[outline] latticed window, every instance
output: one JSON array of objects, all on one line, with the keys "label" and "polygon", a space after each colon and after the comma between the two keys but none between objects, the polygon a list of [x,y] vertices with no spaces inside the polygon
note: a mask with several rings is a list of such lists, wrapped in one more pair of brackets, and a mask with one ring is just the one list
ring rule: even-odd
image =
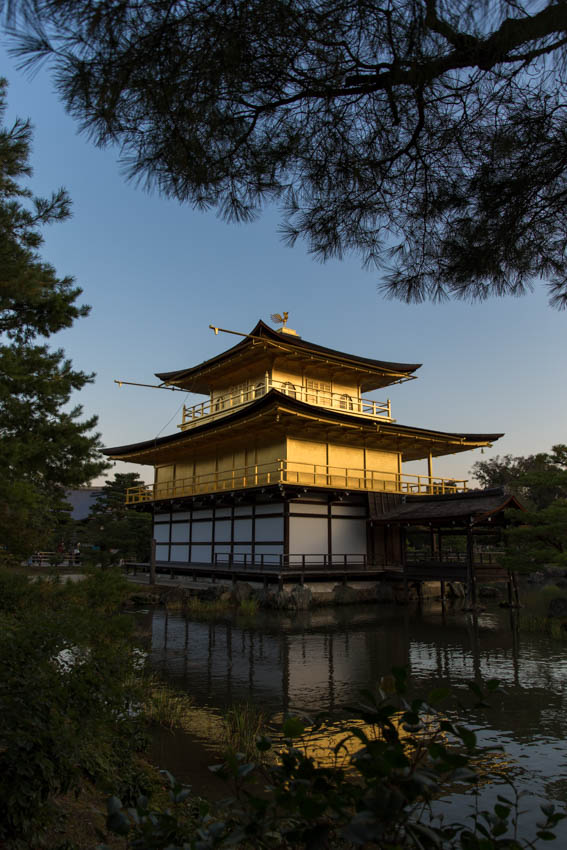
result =
[{"label": "latticed window", "polygon": [[305,382],[306,387],[307,401],[308,403],[330,404],[331,398],[331,386],[330,382],[316,380],[307,378]]},{"label": "latticed window", "polygon": [[330,393],[331,389],[331,384],[329,382],[320,381],[308,378],[305,381],[307,390],[313,390],[322,392],[326,392]]}]

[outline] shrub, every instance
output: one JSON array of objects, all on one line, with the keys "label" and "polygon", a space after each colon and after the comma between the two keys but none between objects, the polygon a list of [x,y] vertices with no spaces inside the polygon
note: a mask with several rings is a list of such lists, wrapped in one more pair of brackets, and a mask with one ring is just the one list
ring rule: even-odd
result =
[{"label": "shrub", "polygon": [[36,846],[51,800],[56,795],[79,787],[83,776],[126,790],[137,785],[131,755],[141,741],[138,724],[130,709],[137,696],[133,672],[137,661],[132,652],[130,619],[117,613],[124,589],[121,578],[110,572],[94,574],[78,584],[58,584],[48,581],[29,583],[19,577],[0,572],[0,614],[3,626],[0,639],[0,839],[24,841],[24,846]]},{"label": "shrub", "polygon": [[[197,832],[193,824],[183,829],[183,804],[190,805],[189,790],[179,787],[171,777],[171,808],[154,812],[142,798],[135,809],[125,810],[115,797],[109,803],[109,827],[130,837],[137,850],[206,850],[226,847],[310,850],[317,848],[351,848],[357,846],[379,850],[457,850],[520,850],[554,838],[553,829],[564,816],[549,805],[542,805],[542,818],[535,835],[518,838],[518,797],[499,795],[492,811],[477,811],[471,825],[459,823],[446,825],[433,820],[428,804],[436,796],[456,783],[466,783],[474,794],[477,777],[472,766],[479,753],[474,733],[459,721],[450,721],[433,707],[448,696],[440,689],[425,700],[408,700],[405,670],[395,670],[376,692],[364,692],[365,704],[358,711],[364,726],[352,725],[337,746],[337,751],[357,742],[350,757],[350,769],[320,766],[296,744],[307,728],[301,718],[289,717],[284,722],[285,745],[276,762],[247,761],[243,754],[232,753],[214,770],[233,784],[234,798],[212,811],[209,805],[201,812]],[[268,737],[259,737],[255,745],[260,753],[270,752],[273,744]],[[484,697],[477,684],[470,685],[479,701]],[[495,681],[487,685],[489,692],[496,689]]]}]

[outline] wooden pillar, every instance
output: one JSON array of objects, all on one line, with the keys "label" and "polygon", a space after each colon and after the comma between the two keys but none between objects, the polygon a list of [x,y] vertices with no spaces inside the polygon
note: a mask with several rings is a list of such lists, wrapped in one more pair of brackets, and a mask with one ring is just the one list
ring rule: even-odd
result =
[{"label": "wooden pillar", "polygon": [[151,542],[150,564],[149,577],[149,585],[155,585],[156,581],[156,541],[154,537]]},{"label": "wooden pillar", "polygon": [[290,679],[289,649],[287,636],[282,633],[281,640],[282,664],[282,706],[284,717],[288,713],[290,700],[289,695]]},{"label": "wooden pillar", "polygon": [[511,573],[512,583],[514,594],[515,607],[520,608],[520,605],[519,592],[516,573],[512,569]]},{"label": "wooden pillar", "polygon": [[473,608],[476,604],[476,583],[474,571],[474,543],[471,523],[469,523],[467,527],[467,594],[469,603]]},{"label": "wooden pillar", "polygon": [[429,492],[431,493],[433,492],[432,483],[431,479],[433,478],[433,457],[432,453],[428,453],[428,465],[429,487]]},{"label": "wooden pillar", "polygon": [[407,605],[409,601],[409,592],[407,570],[406,540],[404,527],[400,525],[400,535],[401,557],[403,570],[404,592],[404,600]]}]

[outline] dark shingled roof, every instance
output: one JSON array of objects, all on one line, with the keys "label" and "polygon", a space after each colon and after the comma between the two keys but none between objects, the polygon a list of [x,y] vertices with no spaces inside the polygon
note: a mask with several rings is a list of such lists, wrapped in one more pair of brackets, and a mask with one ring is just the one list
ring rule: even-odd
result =
[{"label": "dark shingled roof", "polygon": [[480,490],[457,494],[448,494],[436,496],[406,496],[403,502],[395,508],[384,513],[377,513],[370,517],[375,522],[381,524],[419,524],[438,523],[442,521],[458,521],[469,520],[476,523],[508,508],[524,509],[520,502],[512,495],[506,494],[501,487],[487,490]]},{"label": "dark shingled roof", "polygon": [[169,372],[155,373],[157,378],[164,382],[175,384],[176,380],[186,380],[198,374],[201,370],[215,366],[252,344],[252,337],[259,337],[309,353],[319,354],[324,357],[359,365],[371,369],[403,374],[409,376],[415,371],[420,368],[421,364],[410,364],[377,360],[346,353],[319,345],[290,334],[280,334],[260,320],[247,337],[243,339],[237,344],[212,358],[193,367]]}]

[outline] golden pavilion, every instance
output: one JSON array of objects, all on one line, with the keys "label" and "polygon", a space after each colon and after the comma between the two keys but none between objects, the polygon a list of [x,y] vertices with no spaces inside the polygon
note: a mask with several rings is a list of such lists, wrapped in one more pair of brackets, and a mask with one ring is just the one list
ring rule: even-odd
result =
[{"label": "golden pavilion", "polygon": [[[207,396],[202,403],[184,409],[178,433],[130,445],[105,449],[112,459],[154,466],[154,483],[129,490],[127,503],[153,509],[157,564],[166,565],[274,565],[352,563],[386,563],[397,556],[385,543],[386,528],[369,523],[379,503],[385,512],[409,495],[436,496],[467,491],[467,482],[440,478],[433,475],[433,458],[490,445],[503,434],[451,433],[398,424],[392,415],[390,402],[369,399],[367,393],[413,379],[420,365],[382,361],[345,353],[304,340],[285,324],[277,330],[260,321],[237,344],[197,366],[156,374],[162,385]],[[426,460],[429,474],[417,475],[403,472],[404,462]]]}]

